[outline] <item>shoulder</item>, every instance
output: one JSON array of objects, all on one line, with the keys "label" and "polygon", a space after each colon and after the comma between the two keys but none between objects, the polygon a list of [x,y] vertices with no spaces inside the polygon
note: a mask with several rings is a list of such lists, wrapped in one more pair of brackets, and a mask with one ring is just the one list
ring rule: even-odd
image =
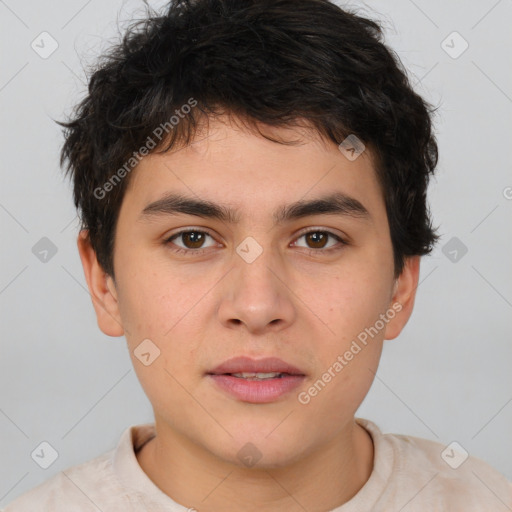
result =
[{"label": "shoulder", "polygon": [[20,496],[5,507],[2,512],[62,512],[71,510],[78,510],[85,512],[97,512],[98,508],[95,502],[95,497],[105,493],[101,492],[117,484],[112,469],[112,458],[114,454],[114,449],[79,465],[74,466],[60,472],[41,484]]},{"label": "shoulder", "polygon": [[90,512],[111,512],[135,510],[162,510],[154,500],[164,501],[167,511],[170,500],[151,481],[138,465],[136,451],[155,434],[154,424],[149,424],[133,425],[125,429],[120,438],[117,447],[84,463],[65,469],[11,502],[1,512],[67,512],[71,511]]},{"label": "shoulder", "polygon": [[496,512],[512,510],[512,484],[503,475],[481,459],[471,456],[460,444],[453,442],[447,445],[434,441],[406,435],[394,434],[382,434],[373,423],[366,421],[365,428],[378,440],[380,445],[390,448],[392,463],[386,492],[391,500],[395,496],[400,496],[400,504],[409,494],[403,490],[409,490],[410,500],[407,510],[439,510],[462,511],[466,512],[488,510]]}]

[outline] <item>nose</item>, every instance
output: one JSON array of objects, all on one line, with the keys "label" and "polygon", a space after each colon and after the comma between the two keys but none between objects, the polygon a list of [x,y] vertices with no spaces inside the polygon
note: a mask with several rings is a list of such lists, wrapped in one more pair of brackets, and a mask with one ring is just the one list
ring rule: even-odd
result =
[{"label": "nose", "polygon": [[289,326],[295,320],[296,310],[294,303],[293,284],[278,255],[272,255],[270,249],[263,251],[254,261],[249,262],[236,255],[234,259],[234,267],[223,281],[221,300],[218,310],[219,319],[227,328],[244,328],[252,334],[263,334],[268,331],[276,332]]}]

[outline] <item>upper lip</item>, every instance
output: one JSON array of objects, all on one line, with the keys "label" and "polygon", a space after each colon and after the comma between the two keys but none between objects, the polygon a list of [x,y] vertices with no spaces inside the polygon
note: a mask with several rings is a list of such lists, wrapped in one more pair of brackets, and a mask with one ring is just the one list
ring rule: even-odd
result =
[{"label": "upper lip", "polygon": [[207,373],[210,374],[222,374],[245,373],[272,373],[274,372],[285,373],[293,375],[306,375],[301,370],[286,362],[278,358],[274,357],[259,359],[254,359],[244,356],[232,358],[224,362]]}]

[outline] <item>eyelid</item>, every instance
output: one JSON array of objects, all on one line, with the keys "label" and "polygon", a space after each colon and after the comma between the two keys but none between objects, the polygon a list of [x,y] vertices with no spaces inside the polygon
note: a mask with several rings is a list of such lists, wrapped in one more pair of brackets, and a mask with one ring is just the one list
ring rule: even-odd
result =
[{"label": "eyelid", "polygon": [[319,226],[313,226],[306,228],[304,228],[295,234],[295,238],[302,236],[311,232],[324,232],[332,235],[339,238],[347,243],[348,243],[348,237],[338,232],[332,228],[330,228]]}]

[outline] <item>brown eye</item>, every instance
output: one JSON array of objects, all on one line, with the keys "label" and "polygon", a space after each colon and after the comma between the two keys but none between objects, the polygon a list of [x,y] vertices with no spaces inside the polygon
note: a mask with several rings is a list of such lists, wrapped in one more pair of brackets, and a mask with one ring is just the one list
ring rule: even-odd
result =
[{"label": "brown eye", "polygon": [[[213,238],[209,233],[199,230],[187,230],[176,233],[164,241],[164,243],[176,246],[173,250],[179,253],[183,252],[198,253],[202,252],[207,237],[213,240]],[[211,246],[206,246],[206,248],[210,247]]]},{"label": "brown eye", "polygon": [[305,236],[308,243],[312,244],[312,248],[322,248],[326,245],[329,235],[324,232],[314,231],[316,232],[311,232],[304,235]]},{"label": "brown eye", "polygon": [[200,248],[204,241],[205,237],[205,233],[196,231],[190,231],[181,234],[184,245],[188,248],[195,249]]},{"label": "brown eye", "polygon": [[[297,238],[297,241],[301,239],[305,239],[306,245],[301,245],[296,242],[292,245],[299,247],[303,247],[307,251],[313,254],[316,253],[320,254],[339,249],[348,244],[339,236],[329,231],[315,229],[304,233]],[[334,243],[328,246],[330,238]]]}]

